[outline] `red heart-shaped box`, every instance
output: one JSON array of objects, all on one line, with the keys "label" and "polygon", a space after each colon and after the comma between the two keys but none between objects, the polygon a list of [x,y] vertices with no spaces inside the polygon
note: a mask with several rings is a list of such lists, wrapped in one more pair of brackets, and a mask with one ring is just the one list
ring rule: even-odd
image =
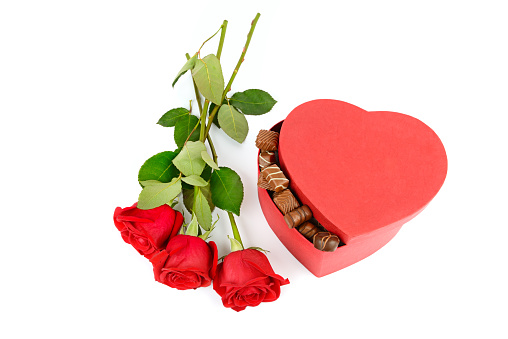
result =
[{"label": "red heart-shaped box", "polygon": [[271,130],[280,131],[278,155],[280,167],[290,181],[290,189],[301,202],[309,206],[316,220],[327,230],[339,236],[344,245],[340,246],[333,252],[322,252],[296,230],[288,228],[281,213],[266,190],[258,188],[259,201],[267,222],[283,244],[310,272],[319,277],[332,273],[357,262],[376,252],[393,238],[402,225],[420,213],[437,193],[444,182],[447,170],[447,159],[444,147],[436,133],[421,121],[405,114],[385,111],[367,111],[342,101],[324,99],[307,102],[294,109],[285,120],[274,126]]}]

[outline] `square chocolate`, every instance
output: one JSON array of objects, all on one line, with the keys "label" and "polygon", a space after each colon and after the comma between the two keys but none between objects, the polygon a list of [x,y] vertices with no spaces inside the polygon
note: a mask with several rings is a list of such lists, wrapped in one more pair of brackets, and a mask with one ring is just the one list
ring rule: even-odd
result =
[{"label": "square chocolate", "polygon": [[274,193],[273,196],[273,200],[275,204],[283,214],[286,214],[300,206],[298,202],[292,193],[289,189],[286,189],[279,192]]},{"label": "square chocolate", "polygon": [[268,182],[263,176],[260,172],[258,179],[257,186],[264,189],[269,190],[271,190],[271,188]]},{"label": "square chocolate", "polygon": [[260,130],[257,136],[256,141],[256,147],[264,151],[275,151],[278,149],[278,145],[279,133],[273,131],[265,130]]},{"label": "square chocolate", "polygon": [[276,161],[276,159],[275,152],[269,151],[261,151],[259,155],[259,165],[261,169],[263,169],[270,165],[274,164]]},{"label": "square chocolate", "polygon": [[287,188],[289,184],[289,180],[285,176],[284,174],[276,164],[272,164],[261,171],[263,176],[268,182],[272,191],[279,192]]}]

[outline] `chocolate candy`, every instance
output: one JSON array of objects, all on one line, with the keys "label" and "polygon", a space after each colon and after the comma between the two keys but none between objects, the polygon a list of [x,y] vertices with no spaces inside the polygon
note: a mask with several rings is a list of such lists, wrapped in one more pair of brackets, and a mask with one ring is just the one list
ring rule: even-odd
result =
[{"label": "chocolate candy", "polygon": [[292,193],[289,189],[282,190],[284,191],[274,193],[273,196],[273,200],[276,205],[283,214],[286,214],[300,206],[298,202]]},{"label": "chocolate candy", "polygon": [[319,250],[327,252],[331,252],[335,251],[340,243],[340,239],[335,235],[328,232],[317,232],[313,237],[313,241],[314,247],[318,249]]},{"label": "chocolate candy", "polygon": [[258,179],[257,186],[264,189],[269,190],[271,190],[271,188],[268,182],[263,176],[260,172]]},{"label": "chocolate candy", "polygon": [[296,209],[286,214],[285,213],[284,219],[290,229],[298,226],[311,219],[312,217],[312,213],[310,209],[307,205],[302,205],[304,206],[299,207]]},{"label": "chocolate candy", "polygon": [[264,151],[276,151],[278,147],[278,145],[279,133],[272,131],[264,130],[260,130],[257,136],[256,141],[256,147]]},{"label": "chocolate candy", "polygon": [[319,232],[319,228],[310,222],[306,221],[308,222],[305,222],[299,226],[297,228],[300,233],[308,239],[312,239],[315,234]]},{"label": "chocolate candy", "polygon": [[259,155],[259,165],[261,169],[263,169],[268,166],[275,163],[276,160],[274,152],[266,151],[261,151]]},{"label": "chocolate candy", "polygon": [[285,176],[284,174],[276,164],[273,164],[263,169],[261,172],[263,176],[268,182],[272,191],[279,192],[287,188],[289,184],[289,180]]}]

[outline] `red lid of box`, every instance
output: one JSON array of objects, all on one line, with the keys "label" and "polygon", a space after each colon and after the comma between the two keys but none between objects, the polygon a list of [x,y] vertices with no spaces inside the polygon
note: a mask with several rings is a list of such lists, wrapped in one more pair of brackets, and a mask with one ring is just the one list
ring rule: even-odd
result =
[{"label": "red lid of box", "polygon": [[290,188],[302,202],[310,207],[317,220],[329,231],[339,235],[346,243],[409,217],[423,209],[438,192],[444,181],[447,170],[447,160],[444,147],[436,133],[421,121],[405,114],[383,111],[370,112],[345,102],[325,99],[307,102],[294,109],[285,120],[280,131],[279,154],[281,168],[290,180]]}]

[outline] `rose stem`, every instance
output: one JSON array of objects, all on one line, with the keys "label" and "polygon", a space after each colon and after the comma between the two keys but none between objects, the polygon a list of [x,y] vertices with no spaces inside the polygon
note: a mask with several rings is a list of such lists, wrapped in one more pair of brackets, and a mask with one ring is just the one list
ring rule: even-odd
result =
[{"label": "rose stem", "polygon": [[217,155],[213,144],[211,139],[210,135],[207,135],[207,140],[208,142],[212,153],[212,157],[215,163],[217,164]]},{"label": "rose stem", "polygon": [[[200,112],[201,127],[200,130],[200,139],[203,143],[207,138],[207,135],[205,135],[206,121],[206,116],[208,112],[209,100],[207,99],[206,98],[203,108]],[[218,48],[216,57],[220,60],[220,56],[222,51],[223,46],[227,27],[227,20],[224,20],[223,23],[220,28],[221,32],[221,34]],[[214,35],[218,33],[218,30]],[[221,99],[221,103],[222,101],[224,99]],[[196,87],[195,82],[194,85]]]},{"label": "rose stem", "polygon": [[[243,62],[246,52],[250,43],[251,38],[260,15],[258,12],[255,18],[251,24],[251,28],[248,34],[246,43],[239,60],[227,85],[224,91],[221,100],[221,104],[225,97],[227,93],[230,89],[236,75],[240,67]],[[232,212],[228,212],[228,215],[233,233],[234,238],[238,241],[243,249],[244,247]],[[208,135],[209,131],[215,115],[219,109],[219,105],[217,105],[212,112],[209,117],[208,121],[208,125],[206,128],[205,135]]]},{"label": "rose stem", "polygon": [[[201,114],[202,112],[201,100],[199,92],[195,83],[193,79],[193,83],[198,107]],[[217,155],[213,144],[211,138],[208,134],[206,138],[208,142],[209,143],[213,158],[214,161],[217,162]],[[186,54],[187,60],[191,58],[190,57],[188,53]]]},{"label": "rose stem", "polygon": [[[226,33],[228,21],[224,20],[222,25],[221,28],[222,28],[221,33],[220,39],[216,56],[220,60],[221,55]],[[208,135],[207,133],[206,138],[209,144],[212,154],[213,159],[217,164],[217,155],[215,150],[214,145],[209,134]],[[206,123],[205,119],[203,119],[202,123],[202,127],[204,127]],[[196,88],[197,90],[197,88],[194,82],[195,89]],[[206,112],[205,115],[206,117]]]},{"label": "rose stem", "polygon": [[[257,14],[253,21],[252,21],[250,30],[247,36],[246,43],[243,50],[238,62],[224,91],[221,99],[221,103],[225,98],[228,91],[229,91],[239,69],[244,60],[244,58],[251,40],[255,27],[260,16],[260,13]],[[209,116],[208,121],[204,135],[205,137],[209,132],[211,125],[220,105],[217,105]]]},{"label": "rose stem", "polygon": [[231,226],[233,233],[234,239],[235,239],[239,242],[242,247],[243,248],[244,248],[237,226],[232,213],[228,211],[228,215],[230,220]]},{"label": "rose stem", "polygon": [[[214,116],[217,112],[220,105],[216,105],[209,118],[209,124],[204,131],[206,114],[208,106],[208,101],[206,99],[204,109],[200,111],[202,124],[200,134],[200,140],[204,142],[205,137],[206,138],[210,146],[214,162],[217,162],[217,155],[213,144],[209,134],[210,125],[213,121]],[[242,63],[252,36],[256,24],[259,18],[260,14],[258,13],[252,23],[250,29],[245,47],[232,75],[222,95],[221,102],[223,101],[227,93],[231,87],[233,81]],[[234,238],[240,243],[243,249],[243,244],[232,212],[228,212]],[[226,32],[228,22],[225,19],[223,22],[221,35],[217,53],[217,58],[220,59]],[[196,84],[194,82],[196,97],[199,98],[199,93],[197,90]],[[200,100],[198,99],[198,105],[200,108]],[[188,60],[189,56],[187,56]]]},{"label": "rose stem", "polygon": [[199,119],[198,121],[187,138],[184,143],[184,147],[188,141],[190,137],[194,132],[199,124]]},{"label": "rose stem", "polygon": [[[197,101],[200,114],[202,113],[202,109],[201,98],[195,82],[193,79],[193,84],[196,97],[196,101]],[[185,55],[188,61],[190,58],[190,56],[187,52],[186,55]]]},{"label": "rose stem", "polygon": [[222,29],[219,44],[216,56],[220,60],[221,55],[224,41],[227,27],[228,21],[226,20],[224,20],[222,25],[221,27]]},{"label": "rose stem", "polygon": [[[200,115],[202,115],[202,111],[201,98],[195,82],[193,78],[193,84],[196,97],[196,99],[200,113]],[[213,157],[213,159],[216,163],[217,159],[217,157],[214,146],[209,135],[207,137],[212,153]],[[191,59],[190,58],[190,56],[187,52],[186,55],[187,60]],[[221,34],[221,38],[222,40],[222,36]],[[194,130],[196,128],[195,126]],[[192,131],[191,135],[193,133]]]}]

